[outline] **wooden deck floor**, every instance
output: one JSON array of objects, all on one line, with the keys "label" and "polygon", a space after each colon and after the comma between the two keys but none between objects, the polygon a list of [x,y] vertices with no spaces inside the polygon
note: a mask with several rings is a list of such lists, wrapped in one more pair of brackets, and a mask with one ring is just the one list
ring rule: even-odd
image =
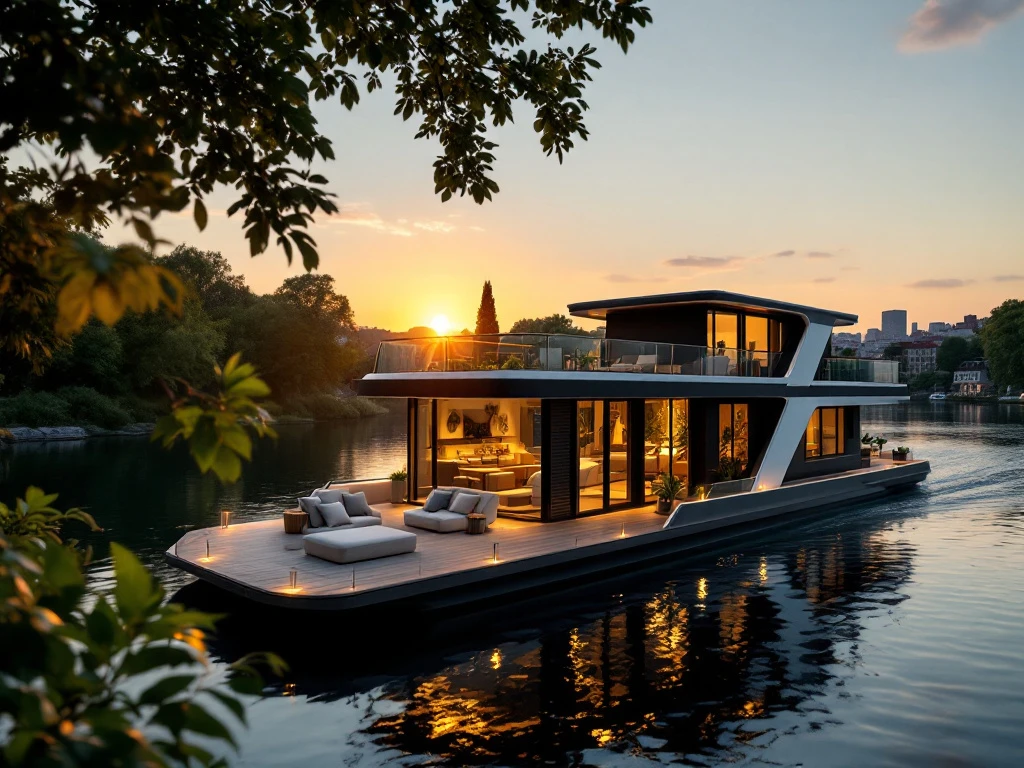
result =
[{"label": "wooden deck floor", "polygon": [[[384,525],[417,534],[417,552],[342,566],[304,554],[301,535],[285,535],[281,519],[189,531],[166,554],[183,561],[195,575],[222,577],[251,590],[285,595],[320,596],[352,596],[359,593],[493,566],[494,545],[498,545],[498,562],[502,565],[530,558],[619,540],[661,530],[666,518],[655,513],[654,505],[573,520],[546,524],[500,518],[483,535],[470,535],[460,532],[444,534],[404,527],[402,513],[409,506],[384,504],[375,507],[382,512]],[[298,589],[293,593],[289,588],[290,569],[298,570]]]}]

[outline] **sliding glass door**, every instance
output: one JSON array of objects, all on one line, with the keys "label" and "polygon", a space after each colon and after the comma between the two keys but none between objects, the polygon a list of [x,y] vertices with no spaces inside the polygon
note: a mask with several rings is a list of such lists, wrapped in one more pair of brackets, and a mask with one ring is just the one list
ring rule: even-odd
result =
[{"label": "sliding glass door", "polygon": [[598,512],[631,503],[631,450],[629,436],[629,410],[627,401],[598,401],[579,401],[577,405],[577,417],[579,436],[579,457],[578,514]]}]

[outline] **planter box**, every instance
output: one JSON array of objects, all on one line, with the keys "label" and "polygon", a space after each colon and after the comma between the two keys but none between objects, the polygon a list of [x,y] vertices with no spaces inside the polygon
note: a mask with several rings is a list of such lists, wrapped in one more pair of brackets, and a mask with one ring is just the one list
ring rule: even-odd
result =
[{"label": "planter box", "polygon": [[903,454],[893,451],[892,456],[892,460],[895,462],[906,462],[908,459],[910,454]]},{"label": "planter box", "polygon": [[404,503],[406,494],[406,480],[391,480],[391,504],[400,504]]}]

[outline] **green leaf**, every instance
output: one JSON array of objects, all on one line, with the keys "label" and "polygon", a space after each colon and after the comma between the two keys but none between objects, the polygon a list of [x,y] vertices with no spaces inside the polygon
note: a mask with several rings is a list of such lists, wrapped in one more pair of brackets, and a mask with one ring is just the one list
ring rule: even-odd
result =
[{"label": "green leaf", "polygon": [[189,688],[197,679],[197,675],[175,675],[163,678],[145,690],[140,696],[138,700],[140,704],[149,705],[156,705],[161,704]]},{"label": "green leaf", "polygon": [[124,675],[131,676],[150,671],[165,666],[174,666],[197,663],[196,656],[186,648],[168,645],[152,645],[143,648],[129,655],[122,664],[121,670]]},{"label": "green leaf", "polygon": [[246,724],[246,717],[244,704],[232,695],[213,689],[205,691],[219,701],[224,706],[231,711],[242,724]]},{"label": "green leaf", "polygon": [[152,606],[158,604],[161,596],[154,587],[151,575],[134,554],[124,547],[115,542],[110,544],[115,573],[115,586],[113,594],[119,613],[124,621],[131,622],[143,619]]},{"label": "green leaf", "polygon": [[233,427],[221,432],[221,438],[225,446],[246,460],[251,460],[251,455],[252,443],[250,438],[243,427],[234,424]]},{"label": "green leaf", "polygon": [[237,746],[233,735],[228,728],[199,704],[191,702],[184,709],[184,727],[196,733],[227,742],[234,746]]},{"label": "green leaf", "polygon": [[225,446],[221,446],[216,452],[214,459],[211,465],[213,471],[222,482],[231,483],[237,481],[241,474],[241,461],[237,453]]},{"label": "green leaf", "polygon": [[195,201],[194,212],[194,219],[200,231],[204,230],[206,228],[208,221],[208,216],[206,208],[202,200],[197,197]]}]

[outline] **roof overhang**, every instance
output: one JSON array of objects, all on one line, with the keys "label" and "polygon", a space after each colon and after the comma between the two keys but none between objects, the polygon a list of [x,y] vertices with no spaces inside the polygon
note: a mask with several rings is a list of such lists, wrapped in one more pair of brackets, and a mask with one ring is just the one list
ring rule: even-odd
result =
[{"label": "roof overhang", "polygon": [[599,372],[553,372],[514,370],[507,371],[394,373],[390,374],[368,374],[356,383],[358,395],[373,397],[466,398],[612,399],[647,398],[656,399],[694,397],[733,399],[771,397],[860,397],[877,398],[878,405],[907,399],[907,385],[851,382],[817,382],[808,386],[792,386],[785,378],[727,377]]},{"label": "roof overhang", "polygon": [[802,305],[719,290],[707,290],[572,303],[568,307],[569,313],[574,316],[606,321],[610,312],[699,304],[713,305],[749,311],[766,311],[800,316],[810,323],[827,325],[831,327],[855,325],[858,319],[856,315]]}]

